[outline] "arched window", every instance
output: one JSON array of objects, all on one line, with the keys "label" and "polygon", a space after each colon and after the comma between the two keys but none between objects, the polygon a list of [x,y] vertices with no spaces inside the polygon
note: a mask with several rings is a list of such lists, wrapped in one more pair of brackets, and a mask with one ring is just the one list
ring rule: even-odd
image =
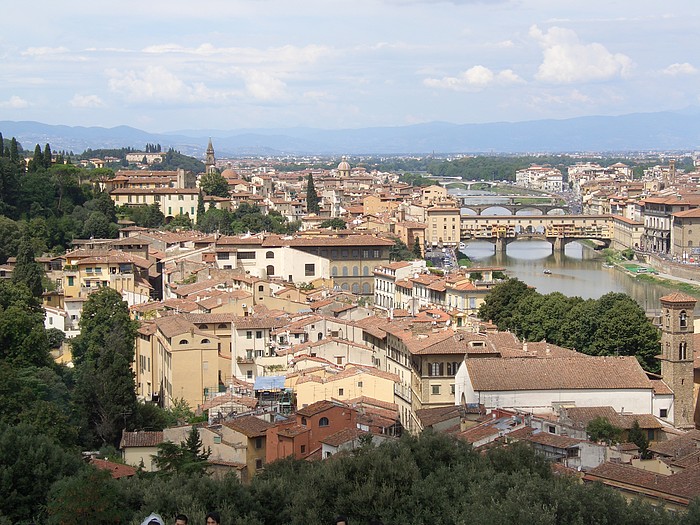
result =
[{"label": "arched window", "polygon": [[686,311],[681,311],[679,317],[680,324],[680,328],[683,329],[687,328],[687,315]]},{"label": "arched window", "polygon": [[183,339],[179,341],[179,344],[182,345],[186,345],[188,344],[188,340],[184,339]]},{"label": "arched window", "polygon": [[329,426],[329,419],[326,417],[321,417],[319,421],[319,426],[321,427],[325,427]]},{"label": "arched window", "polygon": [[335,276],[334,277],[338,275],[338,268],[335,266],[334,265],[331,269],[331,276]]},{"label": "arched window", "polygon": [[684,341],[679,344],[678,360],[686,360],[687,358],[687,343]]},{"label": "arched window", "polygon": [[210,340],[206,338],[201,340],[201,344],[209,344],[210,342]]},{"label": "arched window", "polygon": [[665,313],[665,326],[666,328],[670,328],[670,310],[667,309]]},{"label": "arched window", "polygon": [[267,251],[266,254],[266,258],[269,259],[274,259],[274,252],[272,251]]},{"label": "arched window", "polygon": [[200,328],[201,329],[208,329],[208,326],[206,324],[200,325],[199,329]]},{"label": "arched window", "polygon": [[301,420],[301,424],[305,426],[306,424],[307,426],[307,421],[306,417],[302,417]]},{"label": "arched window", "polygon": [[217,329],[218,328],[226,329],[227,327],[228,326],[224,323],[220,323],[217,325]]},{"label": "arched window", "polygon": [[317,340],[320,341],[323,339],[323,334],[322,332],[318,332],[317,336]]},{"label": "arched window", "polygon": [[366,264],[364,267],[363,265],[363,275],[365,276],[369,276],[370,274],[369,268]]},{"label": "arched window", "polygon": [[352,286],[352,293],[355,294],[359,294],[359,292],[360,288],[358,283],[353,283]]},{"label": "arched window", "polygon": [[352,269],[353,275],[354,276],[359,276],[359,267],[355,265]]},{"label": "arched window", "polygon": [[268,276],[273,276],[275,271],[273,265],[268,265],[266,268],[267,277]]},{"label": "arched window", "polygon": [[349,290],[349,286],[348,283],[342,283],[341,288],[343,291],[347,291]]},{"label": "arched window", "polygon": [[344,266],[342,269],[342,274],[344,277],[348,276],[348,270],[347,266]]},{"label": "arched window", "polygon": [[370,284],[368,283],[364,283],[363,286],[363,294],[368,295],[366,294],[370,294]]}]

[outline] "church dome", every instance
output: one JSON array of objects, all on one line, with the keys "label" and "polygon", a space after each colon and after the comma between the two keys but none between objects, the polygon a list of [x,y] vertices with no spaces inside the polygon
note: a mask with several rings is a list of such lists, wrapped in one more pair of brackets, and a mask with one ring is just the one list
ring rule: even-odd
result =
[{"label": "church dome", "polygon": [[339,172],[349,172],[351,169],[350,165],[347,161],[347,159],[344,155],[342,159],[337,168]]},{"label": "church dome", "polygon": [[221,174],[224,178],[231,179],[233,179],[238,177],[237,173],[232,169],[228,168],[222,171]]}]

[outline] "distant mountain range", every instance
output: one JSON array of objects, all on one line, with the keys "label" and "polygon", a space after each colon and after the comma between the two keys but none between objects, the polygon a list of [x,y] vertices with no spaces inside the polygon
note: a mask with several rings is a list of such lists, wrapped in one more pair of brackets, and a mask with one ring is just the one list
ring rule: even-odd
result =
[{"label": "distant mountain range", "polygon": [[312,128],[213,130],[185,130],[162,133],[151,133],[127,126],[110,128],[51,125],[28,121],[0,121],[0,130],[6,138],[15,136],[25,149],[33,150],[34,145],[49,143],[54,150],[66,150],[80,153],[87,149],[133,147],[141,150],[148,143],[159,143],[165,148],[173,147],[185,154],[201,157],[211,136],[218,157],[253,155],[362,155],[375,154],[396,155],[407,154],[577,152],[610,152],[658,150],[700,150],[700,114],[695,109],[676,112],[637,113],[619,116],[595,116],[558,120],[541,120],[511,123],[505,122],[461,125],[437,122],[405,126],[328,130]]}]

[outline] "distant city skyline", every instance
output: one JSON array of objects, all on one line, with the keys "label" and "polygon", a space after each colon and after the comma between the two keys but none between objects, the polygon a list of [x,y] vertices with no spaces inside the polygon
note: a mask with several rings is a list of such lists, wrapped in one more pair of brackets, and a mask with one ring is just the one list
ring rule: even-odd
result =
[{"label": "distant city skyline", "polygon": [[112,127],[125,124],[154,132],[194,129],[280,128],[306,126],[332,129],[403,125],[423,122],[482,123],[673,110],[700,105],[700,6],[692,0],[617,2],[558,2],[551,0],[312,0],[297,3],[279,0],[162,1],[82,2],[67,0],[58,4],[41,0],[30,4],[12,3],[4,6],[0,26],[0,120],[33,120],[54,124]]}]

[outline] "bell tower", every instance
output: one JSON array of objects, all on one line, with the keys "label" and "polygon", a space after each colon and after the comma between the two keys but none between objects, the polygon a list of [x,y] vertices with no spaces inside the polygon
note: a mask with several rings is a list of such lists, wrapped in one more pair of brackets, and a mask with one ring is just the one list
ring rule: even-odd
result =
[{"label": "bell tower", "polygon": [[209,174],[215,172],[216,168],[216,162],[212,142],[210,137],[208,144],[206,152],[205,167],[205,173]]},{"label": "bell tower", "polygon": [[695,406],[694,399],[694,364],[693,329],[695,298],[684,293],[673,293],[660,298],[662,311],[661,316],[661,376],[674,393],[673,412],[673,423],[676,428],[689,429],[695,428],[694,419]]}]

